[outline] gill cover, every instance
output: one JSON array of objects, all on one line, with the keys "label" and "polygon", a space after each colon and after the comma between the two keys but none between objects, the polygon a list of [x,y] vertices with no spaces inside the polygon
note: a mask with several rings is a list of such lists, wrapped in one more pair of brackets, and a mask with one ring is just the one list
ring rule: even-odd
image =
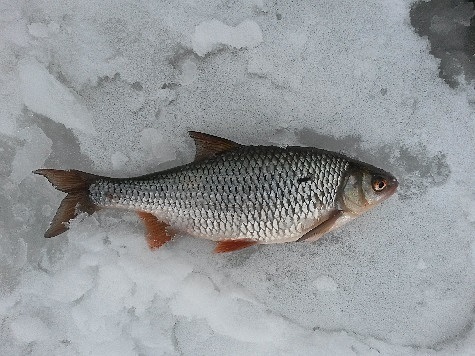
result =
[{"label": "gill cover", "polygon": [[351,214],[358,215],[370,209],[383,201],[392,195],[397,188],[398,183],[395,177],[388,173],[376,168],[368,167],[351,170],[345,181],[342,194],[340,200],[341,210]]}]

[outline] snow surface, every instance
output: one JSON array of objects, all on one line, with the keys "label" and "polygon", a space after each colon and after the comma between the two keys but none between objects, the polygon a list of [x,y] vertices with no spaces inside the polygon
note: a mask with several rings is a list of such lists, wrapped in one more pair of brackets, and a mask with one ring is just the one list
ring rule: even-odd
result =
[{"label": "snow surface", "polygon": [[192,39],[192,47],[194,52],[200,56],[203,56],[212,51],[218,50],[220,46],[228,46],[239,49],[250,47],[254,47],[263,42],[262,33],[258,24],[254,21],[246,20],[235,27],[228,26],[215,19],[210,21],[200,23],[195,29]]},{"label": "snow surface", "polygon": [[83,107],[69,90],[48,72],[48,70],[36,60],[32,59],[19,63],[18,68],[21,90],[25,107],[36,113],[44,115],[48,117],[52,120],[63,124],[67,127],[73,129],[78,129],[91,134],[95,133],[89,113]]},{"label": "snow surface", "polygon": [[[475,302],[475,233],[474,148],[475,96],[472,84],[459,77],[460,85],[451,88],[439,76],[438,60],[431,55],[429,41],[416,35],[410,20],[411,1],[382,1],[370,0],[271,2],[263,0],[212,1],[63,1],[0,1],[0,245],[0,355],[139,355],[270,354],[363,355],[473,354],[475,349],[474,310]],[[69,232],[48,241],[42,237],[64,194],[54,190],[45,179],[28,173],[34,168],[72,168],[113,176],[139,175],[190,161],[195,152],[186,130],[204,131],[246,144],[309,145],[342,152],[391,171],[401,180],[398,194],[345,227],[312,244],[263,245],[227,255],[212,255],[212,242],[181,236],[157,251],[148,251],[139,219],[131,213],[105,211],[73,220]],[[443,22],[433,18],[432,26],[442,37],[447,17]]]}]

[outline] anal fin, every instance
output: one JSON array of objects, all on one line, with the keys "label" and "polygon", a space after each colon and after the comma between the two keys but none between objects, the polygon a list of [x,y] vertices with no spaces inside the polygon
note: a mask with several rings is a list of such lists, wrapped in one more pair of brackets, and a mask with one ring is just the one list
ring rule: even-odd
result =
[{"label": "anal fin", "polygon": [[142,219],[145,225],[146,231],[146,235],[147,241],[149,246],[152,250],[160,248],[162,245],[171,240],[174,235],[172,232],[167,229],[169,225],[161,221],[154,215],[150,213],[146,212],[137,212],[138,216]]},{"label": "anal fin", "polygon": [[215,253],[222,253],[235,251],[243,249],[254,245],[258,243],[258,241],[244,238],[244,239],[227,240],[219,241],[216,246],[214,250]]}]

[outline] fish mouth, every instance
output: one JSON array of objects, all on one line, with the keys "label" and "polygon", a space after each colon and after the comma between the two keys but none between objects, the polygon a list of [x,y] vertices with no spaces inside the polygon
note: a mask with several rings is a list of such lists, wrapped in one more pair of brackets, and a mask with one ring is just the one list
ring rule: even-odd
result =
[{"label": "fish mouth", "polygon": [[389,182],[387,191],[386,192],[388,196],[394,194],[397,189],[399,185],[399,183],[397,179],[393,177],[394,178],[391,178]]}]

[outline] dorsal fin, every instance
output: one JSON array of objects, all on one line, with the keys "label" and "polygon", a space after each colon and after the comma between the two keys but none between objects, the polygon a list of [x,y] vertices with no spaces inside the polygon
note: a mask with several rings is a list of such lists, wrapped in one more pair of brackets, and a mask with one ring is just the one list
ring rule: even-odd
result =
[{"label": "dorsal fin", "polygon": [[238,147],[241,147],[241,145],[237,143],[230,140],[207,134],[193,131],[189,131],[189,136],[194,140],[196,148],[195,161],[207,158],[210,158]]}]

